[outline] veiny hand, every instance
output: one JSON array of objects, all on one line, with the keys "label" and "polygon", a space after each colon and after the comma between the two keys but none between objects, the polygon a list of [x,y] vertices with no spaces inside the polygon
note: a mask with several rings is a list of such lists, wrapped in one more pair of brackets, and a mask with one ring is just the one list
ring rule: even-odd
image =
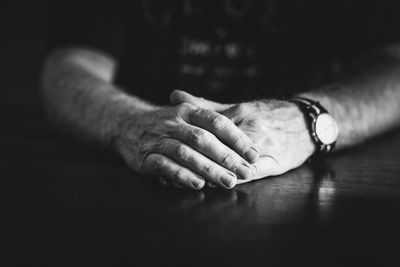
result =
[{"label": "veiny hand", "polygon": [[158,175],[165,178],[177,186],[185,186],[195,189],[199,189],[203,187],[206,181],[228,188],[234,187],[238,179],[247,179],[250,172],[250,163],[257,160],[258,154],[255,144],[230,120],[224,116],[214,111],[203,109],[188,103],[184,103],[173,107],[161,107],[138,114],[125,116],[121,121],[121,127],[115,142],[117,149],[129,166],[140,173]]},{"label": "veiny hand", "polygon": [[246,103],[236,104],[222,104],[197,97],[183,91],[175,90],[170,96],[172,104],[190,103],[205,109],[212,110],[224,115],[230,119],[236,125],[254,142],[259,150],[259,158],[255,163],[251,164],[251,171],[249,177],[245,180],[237,181],[240,183],[269,176],[278,175],[300,166],[310,157],[315,149],[315,146],[312,140],[303,114],[295,104],[290,102],[278,100],[263,100]]}]

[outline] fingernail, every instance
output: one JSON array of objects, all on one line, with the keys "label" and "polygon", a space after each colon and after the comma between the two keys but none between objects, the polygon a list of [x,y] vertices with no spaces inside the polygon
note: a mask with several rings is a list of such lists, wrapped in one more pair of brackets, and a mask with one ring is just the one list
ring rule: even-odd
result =
[{"label": "fingernail", "polygon": [[251,148],[246,152],[245,153],[246,159],[247,157],[248,162],[252,163],[256,161],[258,157],[258,151],[254,148],[253,147]]},{"label": "fingernail", "polygon": [[249,166],[243,165],[242,165],[238,167],[235,171],[238,176],[244,179],[246,179],[248,176],[250,172],[250,170]]},{"label": "fingernail", "polygon": [[234,187],[237,181],[237,180],[236,176],[232,173],[227,173],[229,174],[224,174],[221,178],[222,183],[229,189]]},{"label": "fingernail", "polygon": [[204,185],[204,181],[202,180],[196,180],[198,179],[192,181],[192,185],[193,185],[195,189],[201,189]]}]

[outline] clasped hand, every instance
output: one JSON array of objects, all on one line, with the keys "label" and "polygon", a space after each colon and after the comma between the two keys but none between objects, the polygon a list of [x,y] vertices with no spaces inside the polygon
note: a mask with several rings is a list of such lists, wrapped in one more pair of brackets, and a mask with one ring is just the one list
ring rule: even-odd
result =
[{"label": "clasped hand", "polygon": [[227,188],[231,188],[238,184],[273,175],[278,175],[301,165],[313,152],[315,148],[310,136],[303,114],[295,104],[286,101],[274,100],[266,100],[237,104],[221,104],[191,95],[182,91],[175,90],[171,95],[171,103],[175,106],[156,108],[139,115],[129,116],[125,121],[116,142],[118,150],[129,166],[140,173],[160,176],[178,187],[184,186],[200,190],[207,182]]}]

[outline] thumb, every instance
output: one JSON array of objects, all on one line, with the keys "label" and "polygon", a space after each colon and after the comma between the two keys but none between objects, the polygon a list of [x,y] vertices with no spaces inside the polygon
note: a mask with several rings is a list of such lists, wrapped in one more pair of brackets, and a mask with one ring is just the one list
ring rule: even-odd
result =
[{"label": "thumb", "polygon": [[225,109],[229,107],[229,105],[226,105],[222,104],[199,97],[194,96],[186,92],[179,90],[174,90],[170,95],[170,100],[171,104],[176,105],[184,103],[189,103],[198,106],[202,108],[208,109],[216,111],[220,111]]}]

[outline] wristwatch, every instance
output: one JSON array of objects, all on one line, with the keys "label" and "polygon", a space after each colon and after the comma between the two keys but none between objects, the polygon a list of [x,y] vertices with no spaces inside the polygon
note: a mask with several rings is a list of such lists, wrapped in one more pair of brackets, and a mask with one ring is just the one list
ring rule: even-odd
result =
[{"label": "wristwatch", "polygon": [[289,100],[298,105],[304,114],[308,123],[311,136],[313,140],[317,146],[317,152],[327,153],[333,150],[335,146],[339,131],[338,126],[336,121],[319,102],[303,97],[297,97],[297,96]]}]

